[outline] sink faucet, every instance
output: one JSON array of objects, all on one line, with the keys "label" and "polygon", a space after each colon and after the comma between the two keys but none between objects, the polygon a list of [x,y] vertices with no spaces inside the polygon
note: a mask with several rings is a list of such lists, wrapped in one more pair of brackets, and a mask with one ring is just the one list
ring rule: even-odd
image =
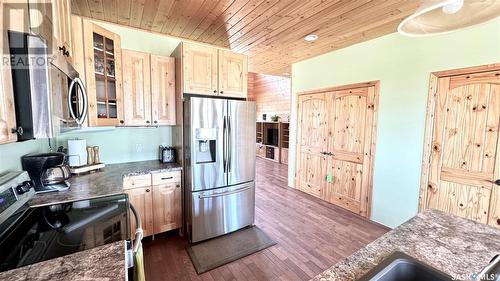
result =
[{"label": "sink faucet", "polygon": [[476,276],[475,280],[480,281],[500,281],[500,254],[496,254],[492,259],[488,265]]}]

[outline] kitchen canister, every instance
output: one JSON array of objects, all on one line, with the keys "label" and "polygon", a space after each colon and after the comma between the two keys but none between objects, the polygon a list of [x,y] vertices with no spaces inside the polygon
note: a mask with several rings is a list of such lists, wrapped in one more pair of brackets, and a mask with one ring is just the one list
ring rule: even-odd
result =
[{"label": "kitchen canister", "polygon": [[86,140],[84,139],[69,139],[68,142],[68,150],[69,166],[73,167],[77,167],[86,165],[87,163],[87,149]]}]

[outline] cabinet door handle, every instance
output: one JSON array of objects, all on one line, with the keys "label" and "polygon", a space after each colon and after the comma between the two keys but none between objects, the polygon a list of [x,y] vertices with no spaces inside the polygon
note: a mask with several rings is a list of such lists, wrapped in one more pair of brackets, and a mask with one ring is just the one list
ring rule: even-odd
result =
[{"label": "cabinet door handle", "polygon": [[498,179],[494,181],[495,184],[499,186],[500,186],[500,179]]},{"label": "cabinet door handle", "polygon": [[145,122],[148,124],[151,122],[148,120]]},{"label": "cabinet door handle", "polygon": [[212,91],[215,93],[217,93],[217,90]]},{"label": "cabinet door handle", "polygon": [[146,189],[146,192],[150,192],[150,189]]},{"label": "cabinet door handle", "polygon": [[223,91],[220,91],[220,94],[223,94]]},{"label": "cabinet door handle", "polygon": [[176,185],[176,188],[179,188],[180,186],[181,185]]},{"label": "cabinet door handle", "polygon": [[153,122],[156,124],[159,122],[156,120]]},{"label": "cabinet door handle", "polygon": [[174,177],[172,176],[168,177],[163,177],[160,179],[164,180],[171,179]]}]

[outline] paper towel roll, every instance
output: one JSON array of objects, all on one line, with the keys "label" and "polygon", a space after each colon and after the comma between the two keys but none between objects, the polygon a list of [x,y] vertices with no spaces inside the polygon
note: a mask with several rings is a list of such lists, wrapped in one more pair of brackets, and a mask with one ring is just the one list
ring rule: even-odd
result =
[{"label": "paper towel roll", "polygon": [[85,139],[72,139],[68,140],[68,149],[69,165],[73,167],[83,166],[87,164],[87,160],[86,141]]}]

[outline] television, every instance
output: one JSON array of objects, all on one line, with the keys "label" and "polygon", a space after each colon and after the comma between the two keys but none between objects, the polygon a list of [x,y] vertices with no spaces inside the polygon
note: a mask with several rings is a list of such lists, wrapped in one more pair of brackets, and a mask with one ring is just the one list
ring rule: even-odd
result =
[{"label": "television", "polygon": [[278,146],[278,144],[279,132],[277,128],[267,128],[267,132],[265,141],[264,145]]}]

